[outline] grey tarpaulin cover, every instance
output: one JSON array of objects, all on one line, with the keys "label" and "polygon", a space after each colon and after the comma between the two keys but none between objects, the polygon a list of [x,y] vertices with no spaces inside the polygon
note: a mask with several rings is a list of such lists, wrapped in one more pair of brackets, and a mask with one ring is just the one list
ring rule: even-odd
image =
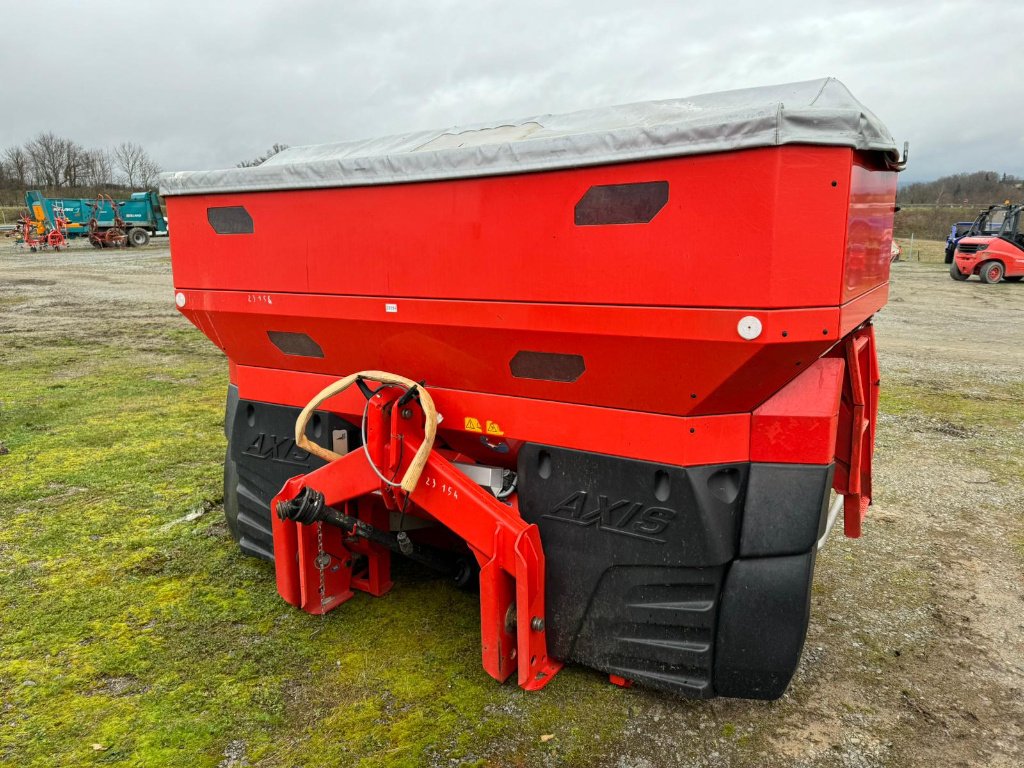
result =
[{"label": "grey tarpaulin cover", "polygon": [[256,167],[221,170],[165,173],[160,176],[160,193],[174,195],[389,184],[521,173],[790,144],[836,145],[883,152],[893,163],[899,158],[895,142],[885,126],[835,78],[816,80],[574,112],[364,140],[289,148]]}]

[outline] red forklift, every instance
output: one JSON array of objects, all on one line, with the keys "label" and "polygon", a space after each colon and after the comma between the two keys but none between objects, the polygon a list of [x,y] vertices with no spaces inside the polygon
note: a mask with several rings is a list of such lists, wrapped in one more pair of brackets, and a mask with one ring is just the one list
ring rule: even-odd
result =
[{"label": "red forklift", "polygon": [[1019,282],[1024,278],[1024,208],[1020,204],[992,210],[987,231],[991,234],[971,235],[961,239],[957,244],[954,259],[950,267],[950,276],[956,281],[964,281],[975,274],[985,284],[994,284],[1002,281]]},{"label": "red forklift", "polygon": [[[779,698],[796,670],[806,633],[816,552],[838,518],[847,537],[859,537],[872,496],[872,463],[879,385],[872,316],[887,302],[897,173],[906,165],[885,126],[838,81],[828,79],[365,141],[288,149],[258,167],[164,174],[160,180],[170,219],[175,305],[229,358],[224,505],[230,530],[244,553],[272,561],[282,599],[311,615],[359,610],[359,593],[383,597],[393,588],[392,559],[409,558],[479,591],[483,668],[499,682],[513,676],[524,689],[540,689],[569,661],[604,670],[615,684],[634,682],[687,697]],[[726,246],[693,231],[692,221],[732,233]],[[334,236],[293,225],[298,217],[329,222]],[[708,280],[709,253],[718,273],[736,279]]]}]

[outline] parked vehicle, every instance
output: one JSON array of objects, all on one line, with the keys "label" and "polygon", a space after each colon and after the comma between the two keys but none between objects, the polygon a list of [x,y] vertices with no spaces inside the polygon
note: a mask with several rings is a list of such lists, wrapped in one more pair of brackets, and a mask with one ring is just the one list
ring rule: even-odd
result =
[{"label": "parked vehicle", "polygon": [[991,235],[997,233],[1002,225],[1006,211],[1010,208],[1009,202],[1001,205],[994,205],[980,212],[977,218],[972,222],[957,222],[952,225],[951,231],[946,240],[945,263],[951,264],[954,258],[957,243],[965,237],[976,235]]},{"label": "parked vehicle", "polygon": [[955,253],[957,242],[963,237],[967,236],[976,222],[967,220],[966,222],[956,222],[951,226],[951,230],[946,239],[945,256],[945,263],[948,264],[952,263]]},{"label": "parked vehicle", "polygon": [[[993,284],[1001,281],[1018,282],[1024,277],[1024,206],[1003,206],[992,212],[987,229],[988,234],[969,235],[958,242],[954,259],[950,267],[950,275],[954,280],[961,281],[968,279],[971,275],[978,275],[982,282]],[[998,230],[994,229],[996,220],[999,224]]]},{"label": "parked vehicle", "polygon": [[123,227],[128,245],[139,246],[146,245],[153,235],[167,235],[167,222],[162,212],[159,197],[155,191],[133,192],[128,200],[114,200],[105,194],[96,199],[66,198],[47,198],[39,191],[28,191],[25,197],[27,207],[39,235],[54,229],[57,215],[67,219],[67,238],[88,237],[95,245],[98,236],[106,242],[105,232],[110,229]]}]

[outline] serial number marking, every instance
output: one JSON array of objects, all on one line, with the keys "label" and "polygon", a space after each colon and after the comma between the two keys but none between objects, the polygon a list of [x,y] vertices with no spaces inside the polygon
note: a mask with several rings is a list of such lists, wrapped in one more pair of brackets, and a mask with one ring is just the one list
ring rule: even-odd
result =
[{"label": "serial number marking", "polygon": [[272,305],[272,297],[267,294],[254,294],[250,293],[248,296],[248,303],[258,303]]},{"label": "serial number marking", "polygon": [[424,485],[429,488],[439,489],[442,494],[452,497],[454,499],[458,501],[459,497],[457,489],[444,483],[439,484],[435,478],[432,477],[424,478]]}]

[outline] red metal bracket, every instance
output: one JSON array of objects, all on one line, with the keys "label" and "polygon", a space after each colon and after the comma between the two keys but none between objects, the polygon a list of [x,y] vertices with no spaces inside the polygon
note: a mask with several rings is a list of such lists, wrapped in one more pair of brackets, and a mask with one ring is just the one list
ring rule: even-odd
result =
[{"label": "red metal bracket", "polygon": [[[538,528],[519,517],[517,500],[502,502],[478,486],[436,450],[432,450],[416,488],[407,498],[403,491],[378,475],[374,467],[386,477],[401,477],[423,440],[423,412],[414,400],[399,409],[394,406],[402,391],[390,388],[374,395],[369,404],[367,416],[367,446],[373,466],[361,448],[308,474],[290,479],[272,502],[272,509],[295,498],[307,486],[324,495],[324,505],[338,509],[357,507],[360,519],[386,530],[386,512],[378,504],[395,509],[415,504],[417,514],[437,521],[466,542],[480,564],[480,599],[483,666],[489,675],[502,682],[517,669],[519,686],[531,691],[542,687],[561,669],[561,663],[547,656],[544,595],[544,559]],[[351,598],[353,588],[379,595],[391,587],[383,552],[364,549],[378,545],[353,542],[334,526],[320,524],[302,525],[274,516],[273,521],[275,564],[279,594],[288,602],[310,613],[325,613]],[[352,575],[353,553],[367,555],[370,576],[359,578]]]},{"label": "red metal bracket", "polygon": [[833,487],[844,496],[844,532],[847,537],[856,538],[861,536],[863,522],[872,499],[872,465],[878,404],[879,375],[873,327],[868,325],[848,335],[844,347],[847,373],[842,395],[839,436],[836,448],[837,464]]}]

